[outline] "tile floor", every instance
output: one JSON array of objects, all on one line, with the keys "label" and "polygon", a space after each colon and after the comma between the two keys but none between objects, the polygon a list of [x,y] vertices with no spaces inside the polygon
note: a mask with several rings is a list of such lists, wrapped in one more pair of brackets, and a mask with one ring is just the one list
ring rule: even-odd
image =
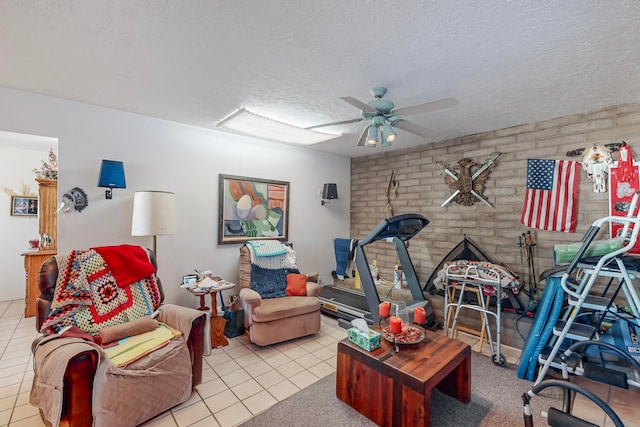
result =
[{"label": "tile floor", "polygon": [[[213,427],[218,426],[225,427],[238,425],[336,370],[336,343],[346,337],[346,330],[339,327],[335,319],[323,316],[320,334],[269,347],[259,347],[252,344],[244,336],[231,339],[229,346],[212,350],[211,355],[205,358],[203,381],[196,389],[189,400],[145,423],[144,427]],[[29,395],[33,374],[30,344],[37,335],[34,324],[35,318],[23,318],[24,302],[20,300],[0,302],[0,427],[44,427],[37,409],[29,404]],[[602,397],[618,404],[620,409],[616,408],[620,416],[626,415],[625,426],[636,426],[640,424],[630,424],[629,419],[637,410],[632,403],[639,401],[640,393],[634,395],[630,401],[628,392],[601,387],[598,392]],[[509,363],[518,363],[519,350],[503,346],[502,351]],[[478,339],[461,333],[459,337],[477,349]],[[488,354],[488,346],[484,345],[483,352]],[[599,411],[592,409],[595,418]],[[582,407],[577,400],[575,408]]]}]

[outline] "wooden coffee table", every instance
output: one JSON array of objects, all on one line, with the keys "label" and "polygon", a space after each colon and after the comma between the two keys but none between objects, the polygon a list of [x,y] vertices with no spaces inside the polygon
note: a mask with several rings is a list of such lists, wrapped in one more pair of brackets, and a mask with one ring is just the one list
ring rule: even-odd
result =
[{"label": "wooden coffee table", "polygon": [[337,397],[379,425],[384,426],[430,426],[431,391],[434,387],[464,403],[470,402],[471,388],[470,378],[471,370],[471,350],[469,345],[427,330],[425,339],[420,343],[408,345],[401,345],[398,353],[394,352],[392,344],[382,338],[382,347],[370,352],[365,350],[345,339],[338,343],[336,392]]}]

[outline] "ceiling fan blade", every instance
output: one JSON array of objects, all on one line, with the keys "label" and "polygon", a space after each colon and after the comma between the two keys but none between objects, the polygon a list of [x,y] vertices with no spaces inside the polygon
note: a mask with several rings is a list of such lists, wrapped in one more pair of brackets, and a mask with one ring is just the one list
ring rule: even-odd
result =
[{"label": "ceiling fan blade", "polygon": [[346,124],[355,123],[364,120],[364,118],[359,117],[361,118],[358,118],[347,120],[329,123],[328,123],[306,127],[305,129],[309,130],[317,128],[324,127],[339,125]]},{"label": "ceiling fan blade", "polygon": [[370,126],[366,126],[368,127],[365,127],[359,139],[358,140],[357,146],[360,147],[365,146],[366,139],[368,134],[368,130]]},{"label": "ceiling fan blade", "polygon": [[374,113],[377,111],[371,107],[367,104],[354,98],[350,97],[342,97],[339,99],[341,99],[353,106],[365,112]]},{"label": "ceiling fan blade", "polygon": [[459,101],[455,98],[446,98],[430,102],[396,109],[393,112],[400,115],[406,116],[418,114],[422,114],[453,107],[459,105]]},{"label": "ceiling fan blade", "polygon": [[403,119],[399,120],[399,121],[392,123],[392,126],[396,128],[402,129],[406,131],[414,134],[428,139],[433,138],[439,135],[438,133]]}]

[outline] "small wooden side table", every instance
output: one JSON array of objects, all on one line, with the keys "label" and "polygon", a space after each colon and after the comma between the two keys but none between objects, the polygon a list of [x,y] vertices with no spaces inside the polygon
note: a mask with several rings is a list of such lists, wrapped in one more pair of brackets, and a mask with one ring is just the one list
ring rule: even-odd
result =
[{"label": "small wooden side table", "polygon": [[382,338],[382,347],[369,352],[345,339],[338,343],[336,377],[336,395],[341,400],[381,426],[422,427],[430,427],[431,395],[433,387],[467,404],[471,397],[471,350],[469,345],[430,331],[425,331],[426,337],[423,342],[402,346],[399,352],[394,352],[393,345]]},{"label": "small wooden side table", "polygon": [[[226,281],[219,286],[214,286],[206,288],[187,288],[188,291],[194,295],[199,297],[200,307],[197,309],[203,311],[208,311],[211,309],[210,332],[211,346],[214,348],[228,345],[228,341],[224,334],[224,330],[226,323],[225,317],[219,317],[217,313],[217,293],[221,291],[234,288],[236,285]],[[210,308],[206,306],[205,295],[211,295],[211,308]]]},{"label": "small wooden side table", "polygon": [[25,252],[21,254],[24,258],[24,266],[26,277],[25,317],[31,317],[36,315],[36,300],[40,293],[38,282],[39,272],[42,265],[49,258],[56,255],[56,250],[40,250],[38,251],[33,251]]}]

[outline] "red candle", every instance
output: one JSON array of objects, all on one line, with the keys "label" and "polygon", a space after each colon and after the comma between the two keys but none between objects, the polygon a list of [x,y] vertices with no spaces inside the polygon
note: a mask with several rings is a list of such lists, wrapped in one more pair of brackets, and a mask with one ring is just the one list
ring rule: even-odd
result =
[{"label": "red candle", "polygon": [[379,303],[379,317],[381,318],[385,318],[389,317],[390,313],[390,303],[386,301]]},{"label": "red candle", "polygon": [[426,313],[423,307],[415,307],[414,310],[414,323],[419,324],[424,324],[426,321]]},{"label": "red candle", "polygon": [[402,323],[400,317],[395,316],[391,316],[389,323],[390,321],[389,329],[391,333],[397,334],[401,332],[402,330]]}]

